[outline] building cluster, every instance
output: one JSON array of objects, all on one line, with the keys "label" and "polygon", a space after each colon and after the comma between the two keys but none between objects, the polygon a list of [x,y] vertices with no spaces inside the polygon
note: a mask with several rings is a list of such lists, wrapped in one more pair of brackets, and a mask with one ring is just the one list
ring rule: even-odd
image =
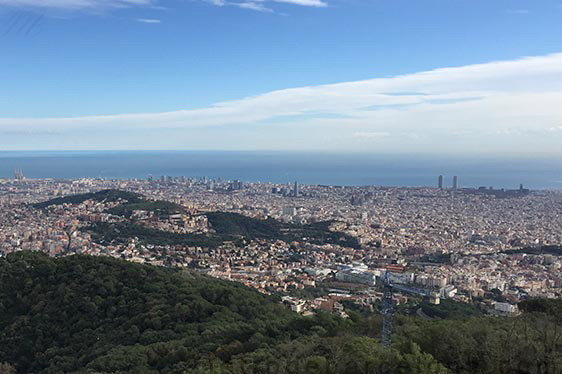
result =
[{"label": "building cluster", "polygon": [[[479,189],[444,189],[441,177],[437,188],[356,187],[261,183],[246,183],[207,178],[168,177],[124,180],[84,179],[75,180],[25,179],[18,174],[18,178],[0,181],[0,255],[22,250],[42,251],[54,256],[78,253],[119,257],[138,262],[198,269],[214,277],[238,281],[266,293],[282,293],[294,309],[303,313],[316,309],[328,309],[344,315],[342,307],[347,301],[368,306],[380,298],[379,280],[389,270],[396,274],[396,282],[420,294],[430,293],[467,302],[490,302],[490,308],[500,313],[512,311],[509,306],[528,296],[556,297],[562,295],[562,251],[547,253],[521,251],[513,253],[508,250],[562,245],[562,191],[527,191],[512,194],[476,193]],[[356,238],[362,247],[350,248],[334,243],[312,244],[306,241],[286,242],[279,240],[253,239],[240,244],[229,243],[213,248],[146,244],[134,238],[125,243],[99,243],[85,227],[94,222],[118,222],[121,218],[106,211],[117,203],[87,201],[81,204],[59,206],[48,209],[36,209],[30,204],[63,196],[103,190],[118,189],[144,194],[148,199],[170,201],[184,206],[189,213],[158,217],[147,211],[133,211],[134,220],[154,229],[178,233],[205,233],[210,229],[203,212],[215,211],[232,212],[259,219],[273,218],[285,222],[306,225],[330,220],[331,228]],[[315,290],[324,294],[320,297],[315,294]],[[405,291],[399,298],[408,297]]]}]

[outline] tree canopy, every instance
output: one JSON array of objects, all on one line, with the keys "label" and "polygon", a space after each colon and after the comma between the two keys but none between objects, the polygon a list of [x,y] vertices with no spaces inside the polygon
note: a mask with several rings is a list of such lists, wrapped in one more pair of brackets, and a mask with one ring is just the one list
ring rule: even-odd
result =
[{"label": "tree canopy", "polygon": [[359,373],[482,374],[556,374],[562,359],[560,301],[535,300],[524,305],[529,311],[518,318],[476,317],[461,319],[427,319],[396,316],[393,350],[383,351],[380,344],[381,317],[377,315],[366,316],[349,310],[350,318],[344,319],[320,312],[308,318],[292,312],[275,297],[263,295],[240,284],[210,278],[194,272],[131,263],[107,257],[72,256],[53,258],[39,253],[17,252],[0,259],[0,368],[6,372],[45,374],[52,373],[275,374],[354,374]]}]

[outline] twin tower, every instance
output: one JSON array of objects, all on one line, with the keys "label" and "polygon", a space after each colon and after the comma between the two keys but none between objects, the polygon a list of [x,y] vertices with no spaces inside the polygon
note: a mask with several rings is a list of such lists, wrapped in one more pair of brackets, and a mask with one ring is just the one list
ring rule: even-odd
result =
[{"label": "twin tower", "polygon": [[[444,179],[443,175],[440,175],[438,178],[438,187],[439,189],[443,189],[444,187],[443,183]],[[457,188],[458,190],[458,178],[457,176],[453,176],[452,189],[456,190]]]}]

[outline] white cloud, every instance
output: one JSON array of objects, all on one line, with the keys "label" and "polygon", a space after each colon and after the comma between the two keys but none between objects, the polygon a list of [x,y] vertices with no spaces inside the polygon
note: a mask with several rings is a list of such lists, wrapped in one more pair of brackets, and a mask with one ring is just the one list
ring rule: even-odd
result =
[{"label": "white cloud", "polygon": [[377,140],[385,138],[390,136],[391,134],[387,132],[355,132],[354,134],[353,132],[353,137],[366,140]]},{"label": "white cloud", "polygon": [[281,3],[285,3],[298,5],[305,6],[320,7],[324,7],[328,5],[326,2],[319,0],[273,0],[273,1]]},{"label": "white cloud", "polygon": [[263,0],[241,1],[231,0],[233,1],[221,0],[205,0],[209,3],[216,6],[224,6],[228,5],[235,6],[241,8],[253,10],[263,12],[272,12],[274,10],[264,4],[269,3],[267,2],[283,3],[301,6],[312,7],[325,7],[329,5],[323,0]]},{"label": "white cloud", "polygon": [[[37,8],[46,8],[70,10],[104,9],[113,8],[121,8],[135,6],[151,6],[154,8],[163,8],[156,5],[157,0],[0,0],[0,7]],[[311,7],[324,7],[328,5],[325,1],[321,0],[226,0],[201,0],[220,7],[229,5],[241,8],[264,12],[272,12],[273,10],[265,4],[272,2],[283,3]]]},{"label": "white cloud", "polygon": [[[17,119],[0,118],[0,130],[53,131],[79,134],[83,129],[101,133],[107,130],[127,132],[127,136],[103,140],[115,143],[115,147],[144,147],[142,141],[135,142],[134,134],[151,134],[155,145],[162,147],[191,148],[195,147],[210,148],[223,147],[293,149],[351,150],[370,149],[365,139],[386,139],[376,144],[378,150],[441,151],[461,152],[473,150],[507,152],[529,152],[536,151],[561,153],[562,132],[554,131],[562,122],[562,53],[551,55],[441,69],[386,78],[280,90],[232,101],[218,103],[205,108],[158,113],[146,113],[65,118]],[[168,137],[158,134],[164,132],[175,134]],[[0,147],[10,145],[0,139]],[[108,148],[98,144],[96,148]]]},{"label": "white cloud", "polygon": [[273,10],[272,9],[265,6],[261,3],[251,2],[244,2],[240,3],[232,3],[232,4],[244,9],[248,9],[263,12],[273,12]]},{"label": "white cloud", "polygon": [[227,5],[226,1],[224,0],[206,0],[213,5],[218,6],[222,6]]},{"label": "white cloud", "polygon": [[157,24],[161,23],[161,20],[157,19],[151,19],[141,18],[136,20],[138,21],[138,22],[150,24]]},{"label": "white cloud", "polygon": [[83,9],[87,8],[114,7],[141,6],[150,5],[152,1],[150,0],[0,0],[0,6],[21,7],[59,8],[62,9]]}]

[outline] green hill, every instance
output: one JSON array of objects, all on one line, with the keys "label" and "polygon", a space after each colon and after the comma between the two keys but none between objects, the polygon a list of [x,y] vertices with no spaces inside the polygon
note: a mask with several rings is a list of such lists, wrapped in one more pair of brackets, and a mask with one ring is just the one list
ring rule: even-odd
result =
[{"label": "green hill", "polygon": [[90,232],[94,241],[102,245],[115,244],[125,244],[132,238],[138,238],[142,243],[160,246],[171,245],[177,245],[210,248],[214,248],[224,243],[225,240],[233,240],[234,238],[226,236],[221,236],[210,234],[187,234],[169,232],[144,226],[140,224],[128,221],[130,222],[110,223],[106,223],[100,222],[89,225],[84,229]]},{"label": "green hill", "polygon": [[36,208],[41,209],[53,206],[67,204],[79,204],[88,200],[114,202],[122,200],[126,200],[130,203],[138,203],[144,200],[141,194],[117,190],[108,189],[93,193],[90,193],[74,195],[52,199],[44,202],[37,203],[33,205]]},{"label": "green hill", "polygon": [[560,301],[535,300],[524,305],[530,312],[516,318],[479,317],[462,320],[433,320],[396,316],[393,351],[382,352],[377,336],[381,327],[381,316],[364,316],[351,311],[347,320],[320,313],[313,317],[303,317],[291,312],[274,297],[265,296],[242,285],[208,278],[195,273],[130,263],[105,257],[70,256],[54,259],[38,253],[19,252],[0,259],[0,368],[8,373],[15,367],[18,373],[53,373],[274,374],[374,374],[378,373],[419,374],[445,373],[468,374],[544,374],[555,373],[562,356]]},{"label": "green hill", "polygon": [[272,218],[264,220],[257,219],[234,213],[222,212],[205,213],[212,227],[218,235],[229,237],[242,237],[249,240],[256,239],[267,239],[282,240],[288,242],[305,240],[315,244],[338,244],[345,246],[356,248],[360,247],[357,239],[341,232],[333,232],[329,230],[331,222],[323,222],[301,225],[297,224],[283,223]]},{"label": "green hill", "polygon": [[166,201],[155,201],[147,200],[140,194],[116,190],[105,190],[100,192],[83,194],[53,199],[33,205],[40,210],[54,205],[71,204],[79,204],[87,200],[114,202],[121,201],[118,205],[107,210],[107,213],[121,216],[128,219],[124,222],[110,224],[104,223],[97,223],[89,225],[86,229],[91,232],[95,241],[102,244],[117,243],[125,243],[135,237],[147,244],[158,245],[179,245],[209,247],[216,247],[227,241],[242,239],[250,240],[259,239],[282,240],[288,242],[296,241],[300,242],[305,241],[315,244],[337,244],[348,247],[361,248],[357,239],[341,232],[333,232],[329,230],[330,222],[322,222],[304,225],[283,223],[271,218],[266,220],[256,219],[235,213],[221,212],[213,212],[205,213],[214,232],[206,235],[196,234],[176,234],[152,228],[147,228],[130,219],[134,210],[141,210],[154,212],[158,217],[163,218],[173,214],[186,212],[185,208],[180,205]]},{"label": "green hill", "polygon": [[[253,240],[258,239],[281,240],[289,243],[293,241],[301,242],[305,241],[317,244],[324,244],[328,243],[357,248],[359,244],[355,238],[340,232],[333,232],[329,230],[330,222],[324,222],[306,225],[285,224],[273,219],[261,220],[234,213],[216,212],[206,213],[213,232],[205,234],[189,234],[173,233],[153,228],[146,227],[131,220],[117,223],[94,223],[84,229],[91,233],[94,241],[101,244],[117,243],[121,244],[126,243],[132,238],[137,238],[143,243],[155,245],[173,245],[196,246],[211,248],[217,247],[227,241],[234,241],[238,239]],[[119,206],[113,209],[120,209]]]},{"label": "green hill", "polygon": [[129,218],[135,210],[140,210],[154,212],[157,216],[162,217],[168,216],[172,214],[182,213],[187,210],[181,205],[166,201],[154,201],[144,200],[142,201],[133,203],[129,202],[125,204],[121,204],[115,207],[108,210],[107,212],[112,214],[117,215],[123,216]]},{"label": "green hill", "polygon": [[[16,367],[20,373],[202,373],[214,368],[224,373],[275,373],[303,372],[302,365],[322,365],[327,363],[328,355],[342,343],[349,350],[368,349],[370,356],[379,353],[379,361],[383,359],[375,339],[340,337],[353,323],[322,314],[313,318],[305,318],[293,313],[275,298],[262,295],[239,284],[221,281],[190,273],[130,263],[105,257],[73,256],[55,259],[39,254],[21,252],[0,260],[0,361]],[[440,368],[429,356],[413,352],[412,357]],[[396,351],[395,357],[385,358],[396,365],[407,365]]]}]

